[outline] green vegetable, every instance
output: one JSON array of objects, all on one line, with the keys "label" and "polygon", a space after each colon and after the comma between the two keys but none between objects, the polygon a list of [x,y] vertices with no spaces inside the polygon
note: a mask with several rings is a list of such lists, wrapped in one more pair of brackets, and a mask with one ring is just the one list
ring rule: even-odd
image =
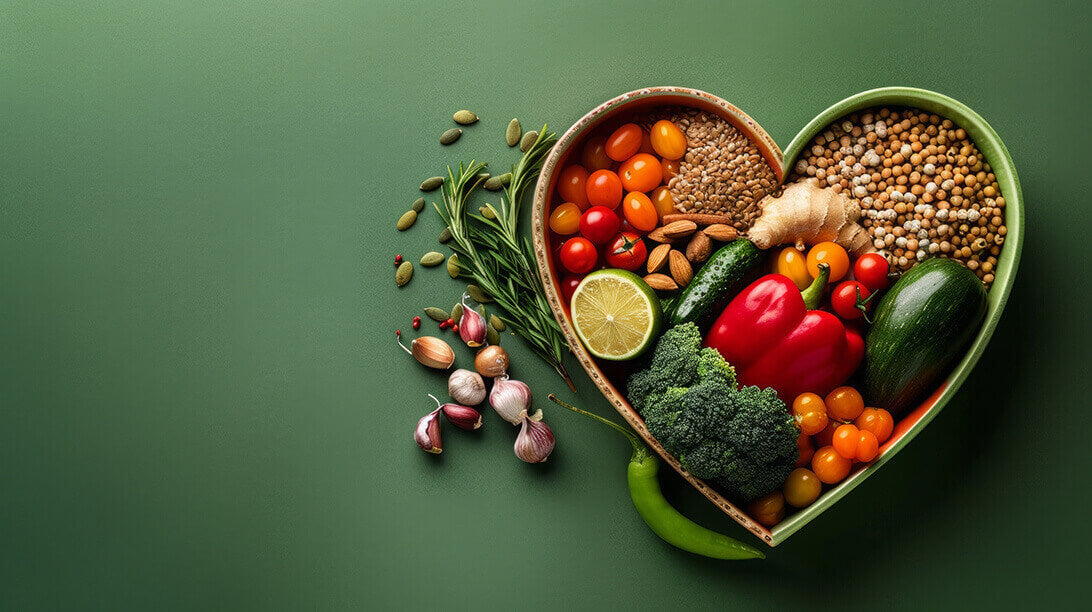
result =
[{"label": "green vegetable", "polygon": [[759,558],[766,558],[763,552],[732,538],[705,528],[691,521],[674,509],[664,497],[658,482],[659,459],[636,436],[613,422],[565,403],[550,394],[549,399],[561,406],[599,421],[617,430],[629,439],[633,447],[633,453],[627,469],[627,478],[632,502],[645,523],[659,536],[670,544],[686,551],[712,558],[733,560]]},{"label": "green vegetable", "polygon": [[737,239],[719,248],[698,271],[690,283],[681,293],[670,314],[668,324],[673,325],[690,322],[700,323],[709,315],[720,310],[716,307],[734,296],[749,277],[751,273],[764,258],[764,254],[750,241],[743,239]]},{"label": "green vegetable", "polygon": [[934,258],[918,264],[903,275],[879,302],[874,315],[874,322],[866,338],[865,392],[870,404],[883,408],[897,416],[937,385],[979,330],[987,310],[985,287],[972,271],[953,259]]},{"label": "green vegetable", "polygon": [[650,432],[695,477],[710,480],[737,499],[750,501],[781,487],[798,457],[797,439],[799,431],[785,404],[778,398],[774,390],[749,387],[737,389],[734,369],[712,348],[701,348],[701,336],[696,324],[687,323],[671,328],[661,337],[649,368],[631,375],[627,389],[630,400],[641,413]]}]

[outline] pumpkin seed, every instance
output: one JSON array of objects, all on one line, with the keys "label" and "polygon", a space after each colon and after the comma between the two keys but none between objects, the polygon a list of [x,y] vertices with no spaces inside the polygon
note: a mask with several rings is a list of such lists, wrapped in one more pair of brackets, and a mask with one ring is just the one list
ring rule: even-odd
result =
[{"label": "pumpkin seed", "polygon": [[452,234],[450,228],[445,227],[443,231],[440,234],[438,239],[440,243],[446,243],[452,239]]},{"label": "pumpkin seed", "polygon": [[396,271],[395,279],[397,286],[402,287],[408,284],[413,274],[413,268],[412,263],[408,261],[405,261],[399,265]]},{"label": "pumpkin seed", "polygon": [[513,118],[508,125],[506,132],[506,143],[511,147],[519,143],[522,132],[518,118]]},{"label": "pumpkin seed", "polygon": [[422,197],[416,200],[412,205],[412,210],[417,213],[420,214],[423,210],[425,206],[425,199]]},{"label": "pumpkin seed", "polygon": [[434,267],[445,261],[445,257],[441,252],[432,251],[423,255],[420,260],[421,265],[425,267]]},{"label": "pumpkin seed", "polygon": [[423,309],[427,316],[432,319],[439,322],[445,321],[448,317],[448,313],[442,309],[434,307],[427,307]]},{"label": "pumpkin seed", "polygon": [[506,330],[506,325],[502,319],[496,315],[491,315],[489,320],[489,324],[499,332]]},{"label": "pumpkin seed", "polygon": [[492,327],[492,326],[488,326],[487,329],[486,339],[489,345],[498,345],[500,341],[500,336],[499,331]]},{"label": "pumpkin seed", "polygon": [[440,138],[440,144],[445,145],[449,145],[458,140],[462,133],[462,130],[458,128],[452,128],[443,133]]},{"label": "pumpkin seed", "polygon": [[444,177],[440,176],[436,176],[427,179],[422,182],[419,190],[427,192],[432,191],[440,187],[444,182]]},{"label": "pumpkin seed", "polygon": [[511,182],[512,177],[512,173],[509,172],[499,176],[502,186],[508,186]]},{"label": "pumpkin seed", "polygon": [[501,176],[498,176],[490,178],[483,183],[483,188],[490,191],[498,191],[503,187],[502,178]]},{"label": "pumpkin seed", "polygon": [[455,122],[462,125],[470,125],[477,122],[479,118],[476,114],[468,110],[459,110],[452,116]]},{"label": "pumpkin seed", "polygon": [[457,303],[453,308],[450,314],[450,318],[456,322],[460,321],[463,313],[463,307],[461,303]]},{"label": "pumpkin seed", "polygon": [[489,219],[497,219],[496,215],[491,206],[487,205],[485,206],[479,207],[479,212],[484,218]]},{"label": "pumpkin seed", "polygon": [[484,303],[493,301],[492,298],[476,285],[467,285],[467,292],[473,300],[480,303]]},{"label": "pumpkin seed", "polygon": [[525,134],[522,139],[520,143],[520,148],[522,152],[527,152],[535,143],[539,135],[537,131],[530,131]]},{"label": "pumpkin seed", "polygon": [[451,278],[457,278],[460,274],[460,269],[457,254],[452,254],[448,259],[447,266],[447,270]]},{"label": "pumpkin seed", "polygon": [[399,231],[404,231],[410,228],[415,222],[417,218],[417,212],[413,210],[409,210],[400,217],[396,226]]}]

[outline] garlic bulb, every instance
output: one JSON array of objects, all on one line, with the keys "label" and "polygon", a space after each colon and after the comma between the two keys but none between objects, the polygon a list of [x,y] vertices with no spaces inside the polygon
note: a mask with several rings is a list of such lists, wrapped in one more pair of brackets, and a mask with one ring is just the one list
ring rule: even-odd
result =
[{"label": "garlic bulb", "polygon": [[501,417],[513,424],[520,424],[521,420],[531,406],[532,400],[530,389],[525,383],[515,380],[511,380],[505,375],[495,379],[494,383],[489,395],[489,403]]},{"label": "garlic bulb", "polygon": [[546,461],[555,446],[555,440],[551,429],[541,421],[543,411],[539,410],[529,417],[526,411],[521,414],[522,427],[514,445],[514,451],[517,457],[528,463],[537,463]]},{"label": "garlic bulb", "polygon": [[456,402],[469,406],[480,404],[486,397],[486,390],[483,379],[478,373],[464,369],[456,369],[449,377],[448,386],[449,394]]}]

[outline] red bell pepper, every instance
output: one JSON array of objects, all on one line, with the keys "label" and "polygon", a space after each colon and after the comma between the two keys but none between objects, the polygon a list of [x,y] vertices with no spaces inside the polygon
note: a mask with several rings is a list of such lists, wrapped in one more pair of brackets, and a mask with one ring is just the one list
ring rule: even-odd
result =
[{"label": "red bell pepper", "polygon": [[785,403],[792,402],[800,393],[813,392],[824,396],[847,380],[860,364],[864,351],[864,340],[855,330],[846,328],[832,313],[816,310],[829,276],[829,267],[822,265],[820,276],[802,293],[789,277],[779,274],[769,274],[755,281],[732,300],[715,322],[705,339],[705,345],[717,349],[726,360],[735,367],[740,384],[774,388]]}]

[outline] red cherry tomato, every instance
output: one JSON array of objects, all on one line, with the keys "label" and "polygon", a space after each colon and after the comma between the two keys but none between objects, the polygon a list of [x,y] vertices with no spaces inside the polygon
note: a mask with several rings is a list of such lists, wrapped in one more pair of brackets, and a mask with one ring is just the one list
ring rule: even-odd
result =
[{"label": "red cherry tomato", "polygon": [[643,137],[643,131],[637,124],[627,123],[616,130],[606,139],[605,150],[607,155],[610,159],[621,162],[631,157],[639,151]]},{"label": "red cherry tomato", "polygon": [[581,159],[582,166],[590,172],[610,168],[612,161],[607,155],[605,149],[606,138],[602,136],[589,138],[583,149]]},{"label": "red cherry tomato", "polygon": [[624,232],[617,235],[613,241],[608,245],[605,251],[606,264],[612,267],[633,271],[644,265],[647,257],[647,249],[643,241],[638,234]]},{"label": "red cherry tomato", "polygon": [[617,174],[610,170],[598,170],[589,176],[586,189],[588,203],[593,206],[604,206],[611,209],[616,208],[622,199],[623,193],[622,184]]},{"label": "red cherry tomato", "polygon": [[662,168],[658,159],[651,155],[643,153],[637,153],[621,164],[618,173],[624,190],[634,192],[649,192],[661,184],[662,180]]},{"label": "red cherry tomato", "polygon": [[563,266],[572,273],[583,274],[589,272],[595,265],[598,259],[598,253],[593,243],[588,239],[581,237],[574,237],[567,240],[562,244],[559,254],[559,258]]},{"label": "red cherry tomato", "polygon": [[868,306],[864,301],[868,299],[872,292],[860,281],[844,281],[836,286],[831,295],[831,306],[835,313],[844,320],[852,320],[861,318]]},{"label": "red cherry tomato", "polygon": [[659,216],[654,205],[649,197],[643,193],[633,191],[625,196],[622,209],[626,220],[636,229],[642,232],[648,232],[656,228],[659,221]]},{"label": "red cherry tomato", "polygon": [[559,282],[562,299],[568,305],[571,301],[572,296],[579,284],[584,278],[583,274],[578,275],[567,274]]},{"label": "red cherry tomato", "polygon": [[563,169],[559,176],[557,190],[563,201],[576,204],[582,211],[589,206],[586,189],[589,173],[585,168],[579,165],[570,165]]},{"label": "red cherry tomato", "polygon": [[866,286],[872,292],[878,291],[887,288],[889,267],[888,261],[881,255],[877,253],[870,253],[862,255],[858,258],[854,265],[854,277]]},{"label": "red cherry tomato", "polygon": [[583,213],[580,222],[580,232],[583,237],[596,244],[602,244],[613,238],[617,234],[620,222],[618,217],[611,209],[601,206],[593,206]]}]

